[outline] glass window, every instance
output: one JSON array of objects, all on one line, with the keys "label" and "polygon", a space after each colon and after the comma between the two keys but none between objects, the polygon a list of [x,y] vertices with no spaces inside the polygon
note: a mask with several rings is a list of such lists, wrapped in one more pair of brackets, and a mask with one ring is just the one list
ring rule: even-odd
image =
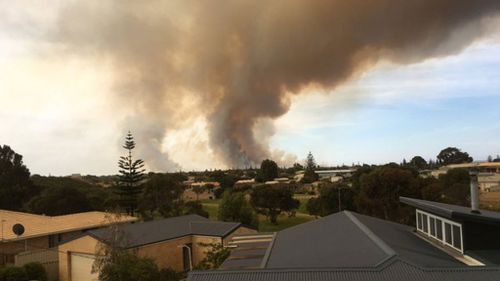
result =
[{"label": "glass window", "polygon": [[442,221],[440,219],[436,219],[436,237],[441,240],[443,239],[442,226]]},{"label": "glass window", "polygon": [[423,214],[422,216],[423,224],[423,231],[426,233],[428,233],[428,224],[427,215]]},{"label": "glass window", "polygon": [[453,225],[453,246],[459,249],[463,248],[462,247],[461,242],[461,234],[460,227],[455,225]]},{"label": "glass window", "polygon": [[445,222],[444,224],[445,226],[445,242],[451,245],[452,243],[452,235],[451,224]]},{"label": "glass window", "polygon": [[430,234],[431,236],[435,236],[435,219],[433,217],[429,217],[429,226]]},{"label": "glass window", "polygon": [[417,228],[420,230],[422,230],[422,215],[421,213],[417,213]]}]

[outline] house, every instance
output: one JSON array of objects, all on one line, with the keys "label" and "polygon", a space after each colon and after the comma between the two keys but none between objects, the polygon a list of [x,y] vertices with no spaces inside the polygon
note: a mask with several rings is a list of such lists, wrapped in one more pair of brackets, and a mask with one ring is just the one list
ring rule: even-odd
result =
[{"label": "house", "polygon": [[187,201],[215,199],[214,190],[220,188],[220,182],[195,182],[185,181],[184,184],[185,188],[183,193],[182,198]]},{"label": "house", "polygon": [[478,175],[478,179],[479,189],[484,192],[496,191],[500,190],[500,173],[479,173]]},{"label": "house", "polygon": [[271,242],[261,243],[265,249],[259,248],[257,244],[245,255],[243,251],[234,250],[218,271],[194,271],[189,273],[188,281],[216,281],[257,280],[261,281],[290,280],[310,281],[319,280],[329,281],[366,280],[403,281],[421,280],[472,280],[476,281],[489,280],[500,280],[500,251],[498,235],[500,231],[500,213],[484,211],[471,213],[471,208],[401,197],[400,201],[416,208],[417,228],[359,214],[354,212],[344,211],[286,229],[275,234]]},{"label": "house", "polygon": [[320,180],[328,180],[332,182],[336,182],[340,181],[344,178],[351,177],[352,175],[356,170],[357,169],[337,169],[333,170],[316,170],[315,172],[319,177]]},{"label": "house", "polygon": [[[0,266],[7,265],[22,265],[28,262],[35,261],[42,262],[48,271],[49,275],[55,273],[57,276],[57,266],[53,267],[57,262],[58,256],[55,251],[60,243],[77,237],[86,230],[95,229],[106,226],[112,223],[109,219],[110,214],[103,212],[88,212],[57,216],[49,216],[4,210],[0,210],[1,233],[0,244]],[[136,217],[123,216],[113,222],[125,223],[135,221]],[[23,231],[21,235],[16,235],[13,230],[14,225],[22,225]]]},{"label": "house", "polygon": [[443,166],[436,170],[433,170],[431,173],[432,176],[437,178],[442,174],[446,174],[448,170],[455,169],[470,169],[477,170],[481,172],[492,173],[500,173],[500,162],[472,162],[474,163],[452,164],[445,166]]},{"label": "house", "polygon": [[[117,246],[131,251],[140,256],[154,259],[157,265],[161,268],[169,267],[177,271],[188,271],[203,259],[208,248],[205,244],[220,243],[227,244],[235,235],[255,233],[255,230],[244,226],[240,223],[211,221],[206,218],[196,215],[187,215],[172,218],[124,225],[120,226],[119,232],[124,236],[120,238],[121,244]],[[97,274],[91,272],[92,265],[98,252],[98,248],[104,244],[108,244],[113,235],[112,228],[106,228],[86,232],[83,236],[63,244],[59,245],[59,281],[87,281],[97,279]]]}]

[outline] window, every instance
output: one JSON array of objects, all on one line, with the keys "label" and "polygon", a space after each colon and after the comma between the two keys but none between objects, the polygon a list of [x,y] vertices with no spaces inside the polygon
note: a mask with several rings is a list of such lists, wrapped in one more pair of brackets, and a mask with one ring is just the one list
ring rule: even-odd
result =
[{"label": "window", "polygon": [[420,230],[422,230],[422,214],[418,212],[417,213],[417,228]]},{"label": "window", "polygon": [[459,223],[419,210],[418,209],[416,213],[417,221],[417,230],[422,233],[428,236],[438,240],[442,243],[447,245],[463,253],[462,232],[462,227]]},{"label": "window", "polygon": [[429,217],[429,223],[430,223],[429,225],[430,235],[435,237],[436,236],[435,231],[435,218],[433,217]]},{"label": "window", "polygon": [[442,227],[442,221],[440,219],[436,219],[436,238],[440,240],[444,239],[443,238]]},{"label": "window", "polygon": [[453,246],[456,248],[461,249],[461,243],[462,245],[461,236],[461,231],[459,226],[455,225],[453,225]]},{"label": "window", "polygon": [[445,222],[444,224],[445,226],[445,242],[451,245],[452,243],[452,239],[451,224]]},{"label": "window", "polygon": [[428,216],[424,214],[422,215],[423,223],[423,230],[426,234],[428,231]]}]

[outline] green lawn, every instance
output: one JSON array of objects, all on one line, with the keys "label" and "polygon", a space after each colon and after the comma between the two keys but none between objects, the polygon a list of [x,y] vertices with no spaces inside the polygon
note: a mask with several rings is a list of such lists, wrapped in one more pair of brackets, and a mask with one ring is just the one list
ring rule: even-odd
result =
[{"label": "green lawn", "polygon": [[[305,198],[298,198],[301,203],[299,208],[295,217],[290,218],[285,214],[280,215],[278,218],[278,225],[274,225],[269,222],[263,215],[259,215],[259,232],[273,232],[282,230],[296,225],[310,221],[314,219],[314,217],[307,214],[305,208],[307,201]],[[204,210],[208,212],[210,220],[217,220],[218,214],[218,210],[220,202],[220,198],[216,200],[203,200],[202,203]]]},{"label": "green lawn", "polygon": [[308,215],[297,213],[295,217],[290,218],[283,214],[278,217],[278,225],[274,225],[269,222],[265,217],[259,215],[259,232],[275,232],[300,224],[313,220],[314,220],[314,217]]}]

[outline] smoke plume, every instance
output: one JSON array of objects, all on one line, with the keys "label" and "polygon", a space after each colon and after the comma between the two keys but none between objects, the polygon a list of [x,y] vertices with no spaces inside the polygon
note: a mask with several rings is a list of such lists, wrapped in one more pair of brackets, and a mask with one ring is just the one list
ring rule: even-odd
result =
[{"label": "smoke plume", "polygon": [[[113,65],[117,105],[129,107],[131,113],[124,123],[124,132],[131,127],[143,143],[145,158],[160,170],[175,167],[161,147],[162,140],[169,135],[167,131],[186,126],[197,116],[205,116],[209,135],[209,147],[220,161],[230,167],[241,167],[253,165],[272,155],[267,141],[273,133],[272,121],[289,111],[291,95],[300,94],[307,88],[333,90],[339,85],[356,77],[379,61],[384,60],[399,64],[415,63],[430,58],[457,53],[483,35],[485,24],[500,11],[500,0],[355,0],[305,1],[301,0],[195,1],[80,1],[66,6],[60,11],[57,28],[50,36],[66,54],[85,55]],[[257,124],[268,124],[263,133],[256,134]]]}]

